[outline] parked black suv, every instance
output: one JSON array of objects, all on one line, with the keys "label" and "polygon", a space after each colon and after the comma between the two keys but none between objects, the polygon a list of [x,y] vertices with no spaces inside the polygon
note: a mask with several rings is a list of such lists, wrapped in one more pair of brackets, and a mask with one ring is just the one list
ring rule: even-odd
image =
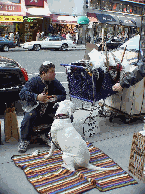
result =
[{"label": "parked black suv", "polygon": [[0,55],[0,104],[8,103],[9,104],[11,103],[19,100],[19,93],[21,89],[28,80],[28,76],[26,70],[19,65],[19,63],[11,59],[5,57],[1,57]]},{"label": "parked black suv", "polygon": [[[124,43],[121,39],[114,37],[106,41],[107,50],[109,50],[116,49]],[[95,44],[98,46],[98,50],[101,51],[102,49],[102,43],[98,44]],[[105,47],[104,48],[105,50]]]}]

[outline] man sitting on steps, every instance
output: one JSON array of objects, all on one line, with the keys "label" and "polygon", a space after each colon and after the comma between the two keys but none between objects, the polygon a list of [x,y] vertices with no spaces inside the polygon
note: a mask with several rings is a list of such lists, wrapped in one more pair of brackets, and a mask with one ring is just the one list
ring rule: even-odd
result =
[{"label": "man sitting on steps", "polygon": [[[59,102],[65,100],[66,98],[66,93],[65,89],[61,84],[55,77],[55,65],[48,61],[45,61],[40,67],[39,69],[40,75],[37,76],[32,78],[28,81],[27,81],[25,85],[20,92],[20,97],[22,101],[26,101],[25,112],[24,118],[23,119],[21,123],[20,132],[21,141],[18,147],[18,151],[21,152],[26,152],[31,139],[32,131],[33,127],[42,124],[52,124],[54,115],[55,115],[56,109],[53,108],[55,102]],[[49,131],[46,131],[49,133],[50,129]]]}]

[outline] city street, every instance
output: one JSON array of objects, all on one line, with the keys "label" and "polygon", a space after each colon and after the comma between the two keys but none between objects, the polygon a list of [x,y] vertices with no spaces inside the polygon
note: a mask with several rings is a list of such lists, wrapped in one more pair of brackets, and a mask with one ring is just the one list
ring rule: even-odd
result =
[{"label": "city street", "polygon": [[79,49],[67,51],[62,51],[48,50],[32,51],[24,50],[24,49],[20,47],[16,47],[9,50],[9,52],[0,52],[0,55],[6,57],[13,59],[19,63],[22,67],[26,69],[29,78],[38,75],[40,65],[45,61],[50,61],[54,63],[56,67],[56,77],[63,85],[66,89],[67,94],[69,93],[68,88],[66,72],[65,67],[60,66],[60,64],[68,64],[72,62],[75,62],[84,58],[85,50],[83,49]]},{"label": "city street", "polygon": [[[138,132],[143,129],[144,123],[140,120],[135,121],[129,124],[125,124],[118,118],[114,119],[112,123],[110,123],[108,118],[103,117],[99,118],[95,117],[101,132],[91,137],[87,137],[86,140],[93,144],[95,146],[99,148],[111,158],[127,172],[128,172],[129,160],[133,134],[134,132]],[[38,75],[40,65],[45,61],[49,61],[53,62],[56,66],[56,78],[62,83],[66,90],[67,94],[69,94],[67,79],[65,68],[60,66],[60,64],[66,64],[80,60],[84,58],[85,50],[56,51],[52,50],[28,51],[23,49],[19,47],[14,48],[16,49],[12,49],[8,52],[0,52],[0,55],[6,57],[16,60],[18,62],[27,70],[29,78],[33,76]],[[37,192],[33,187],[28,181],[23,171],[14,165],[11,161],[11,156],[19,154],[17,150],[18,142],[8,143],[4,143],[4,115],[0,115],[0,120],[2,123],[2,140],[5,145],[0,145],[0,180],[0,194],[36,194]],[[109,192],[101,192],[108,194],[145,194],[145,188],[144,183],[135,177],[130,173],[138,182],[138,184],[124,187],[108,191]],[[46,146],[37,146],[33,145],[25,154],[31,153],[38,148],[41,152],[49,148]],[[98,189],[94,189],[84,193],[89,194],[97,194],[101,193]],[[18,112],[18,126],[20,127],[21,122],[23,117]],[[82,111],[79,116],[84,116],[89,114],[89,111],[81,110]],[[77,104],[80,108],[82,104],[79,100]]]}]

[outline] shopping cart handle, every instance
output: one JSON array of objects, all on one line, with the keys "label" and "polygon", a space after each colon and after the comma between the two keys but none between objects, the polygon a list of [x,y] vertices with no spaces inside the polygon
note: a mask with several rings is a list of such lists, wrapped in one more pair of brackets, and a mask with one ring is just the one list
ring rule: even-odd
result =
[{"label": "shopping cart handle", "polygon": [[83,68],[84,70],[84,67],[82,66],[73,65],[67,64],[60,64],[60,66],[65,66],[63,67],[67,66],[79,68]]}]

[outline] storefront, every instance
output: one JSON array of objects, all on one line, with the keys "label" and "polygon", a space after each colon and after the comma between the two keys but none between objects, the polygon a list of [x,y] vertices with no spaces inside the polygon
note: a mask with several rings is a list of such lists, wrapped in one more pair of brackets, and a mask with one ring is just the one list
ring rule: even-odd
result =
[{"label": "storefront", "polygon": [[63,33],[67,33],[68,31],[73,32],[75,31],[78,24],[77,23],[77,17],[69,16],[59,15],[55,14],[51,14],[51,24],[52,26],[51,33],[54,33],[55,34],[59,32],[61,33],[65,32]]},{"label": "storefront", "polygon": [[0,20],[0,32],[2,36],[7,32],[7,33],[11,32],[16,33],[14,32],[18,31],[20,36],[20,41],[23,42],[27,41],[36,40],[36,34],[40,29],[40,32],[45,32],[43,33],[48,34],[50,23],[50,12],[48,7],[47,0],[39,0],[35,1],[23,0],[19,1],[17,0],[18,3],[10,2],[11,1],[4,2],[0,2],[0,8],[1,6],[0,15],[1,19]]},{"label": "storefront", "polygon": [[20,30],[18,31],[20,32],[21,42],[30,41],[35,41],[36,39],[36,35],[39,29],[40,33],[44,32],[44,35],[47,35],[49,31],[50,22],[50,18],[44,17],[40,17],[32,16],[28,17],[24,16],[23,18],[23,22],[20,26]]},{"label": "storefront", "polygon": [[112,36],[117,36],[120,38],[125,38],[123,39],[129,38],[134,34],[138,32],[139,32],[139,28],[141,27],[141,17],[133,16],[132,17],[128,16],[119,15],[111,13],[106,14],[94,13],[87,13],[87,15],[91,22],[92,20],[93,22],[93,26],[92,24],[93,31],[92,38],[96,39],[97,38],[102,36],[102,28],[103,30],[103,34],[105,38],[109,38]]},{"label": "storefront", "polygon": [[19,24],[23,22],[23,16],[25,13],[23,9],[23,5],[22,7],[20,1],[17,2],[19,3],[6,2],[2,2],[4,1],[0,2],[0,32],[1,36],[4,36],[5,33],[8,33],[13,32],[14,33],[19,30],[18,29]]}]

